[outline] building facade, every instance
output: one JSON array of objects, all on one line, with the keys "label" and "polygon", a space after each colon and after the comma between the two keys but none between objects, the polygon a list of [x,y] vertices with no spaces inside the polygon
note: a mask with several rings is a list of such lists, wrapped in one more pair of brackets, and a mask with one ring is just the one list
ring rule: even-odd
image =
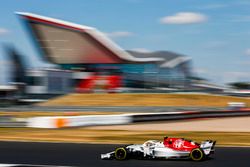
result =
[{"label": "building facade", "polygon": [[116,84],[123,87],[154,88],[164,87],[167,88],[176,88],[183,89],[189,86],[191,74],[191,60],[189,57],[170,52],[165,51],[151,52],[147,53],[143,52],[125,51],[109,39],[102,33],[96,29],[91,27],[76,24],[52,18],[29,13],[18,13],[24,22],[42,57],[42,59],[50,63],[58,65],[61,69],[73,71],[86,77],[78,78],[78,83],[74,83],[76,87],[81,82],[88,79],[84,73],[99,76],[120,76],[122,81],[121,84]]}]

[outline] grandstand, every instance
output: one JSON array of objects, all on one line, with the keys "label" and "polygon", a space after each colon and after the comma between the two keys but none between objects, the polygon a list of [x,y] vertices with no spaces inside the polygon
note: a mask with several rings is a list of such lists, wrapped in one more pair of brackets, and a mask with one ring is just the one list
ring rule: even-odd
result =
[{"label": "grandstand", "polygon": [[[113,84],[117,86],[144,88],[159,88],[163,87],[168,88],[174,88],[183,89],[189,87],[191,82],[190,79],[192,77],[190,61],[192,60],[189,57],[166,51],[162,51],[146,53],[133,51],[125,51],[99,31],[92,27],[80,25],[56,19],[29,13],[18,13],[28,28],[28,30],[42,57],[46,61],[52,64],[56,64],[61,68],[67,70],[76,70],[82,74],[76,76],[90,76],[85,74],[87,73],[93,75],[112,75],[120,76],[122,79],[121,84]],[[85,77],[81,78],[78,78],[78,86],[80,82],[89,79]]]}]

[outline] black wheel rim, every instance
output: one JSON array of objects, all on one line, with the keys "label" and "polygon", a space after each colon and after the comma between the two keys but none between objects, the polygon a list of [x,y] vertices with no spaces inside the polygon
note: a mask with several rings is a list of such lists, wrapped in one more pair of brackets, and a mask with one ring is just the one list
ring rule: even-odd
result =
[{"label": "black wheel rim", "polygon": [[116,153],[117,158],[121,159],[124,158],[125,154],[124,150],[120,149],[118,149]]},{"label": "black wheel rim", "polygon": [[193,152],[193,156],[195,159],[199,159],[201,156],[201,152],[198,150],[194,150]]}]

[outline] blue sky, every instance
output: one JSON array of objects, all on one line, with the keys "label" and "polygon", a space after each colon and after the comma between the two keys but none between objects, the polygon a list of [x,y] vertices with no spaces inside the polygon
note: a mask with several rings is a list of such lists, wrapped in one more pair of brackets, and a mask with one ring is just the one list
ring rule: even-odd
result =
[{"label": "blue sky", "polygon": [[145,51],[167,50],[183,54],[192,57],[193,61],[194,72],[216,83],[221,84],[234,81],[250,81],[250,0],[155,0],[54,0],[7,0],[1,1],[0,12],[1,16],[0,21],[0,77],[0,84],[9,80],[3,73],[8,72],[5,67],[8,63],[6,56],[2,49],[2,45],[6,43],[12,44],[25,56],[30,67],[44,66],[40,59],[38,53],[33,45],[27,32],[14,12],[16,11],[29,12],[65,20],[81,24],[95,27],[104,32],[124,49],[131,49]]}]

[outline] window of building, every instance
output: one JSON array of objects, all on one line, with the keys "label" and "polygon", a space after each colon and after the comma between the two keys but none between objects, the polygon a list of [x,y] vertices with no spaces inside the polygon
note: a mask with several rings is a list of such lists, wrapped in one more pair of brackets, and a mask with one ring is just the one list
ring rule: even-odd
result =
[{"label": "window of building", "polygon": [[43,84],[43,77],[39,76],[28,76],[27,79],[27,84],[30,86],[42,86]]}]

